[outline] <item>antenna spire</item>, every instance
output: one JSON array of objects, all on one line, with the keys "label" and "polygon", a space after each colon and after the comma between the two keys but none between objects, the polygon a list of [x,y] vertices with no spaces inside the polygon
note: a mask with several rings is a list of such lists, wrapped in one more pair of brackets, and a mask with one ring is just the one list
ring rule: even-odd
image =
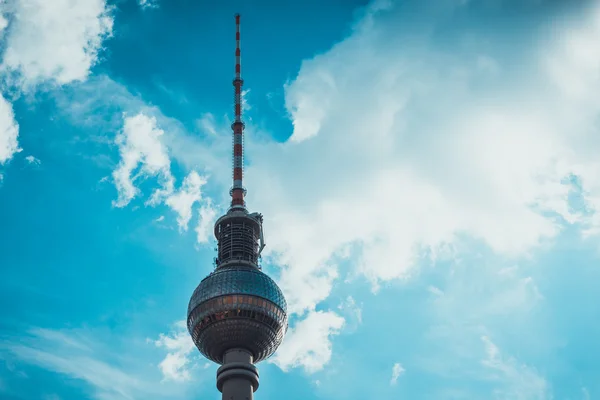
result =
[{"label": "antenna spire", "polygon": [[233,81],[234,91],[234,107],[235,117],[232,125],[233,135],[233,186],[230,192],[232,198],[231,203],[231,208],[245,208],[245,202],[244,198],[246,191],[243,185],[243,133],[245,126],[242,120],[242,89],[243,81],[241,77],[241,57],[240,34],[240,14],[235,15],[236,26],[235,77]]}]

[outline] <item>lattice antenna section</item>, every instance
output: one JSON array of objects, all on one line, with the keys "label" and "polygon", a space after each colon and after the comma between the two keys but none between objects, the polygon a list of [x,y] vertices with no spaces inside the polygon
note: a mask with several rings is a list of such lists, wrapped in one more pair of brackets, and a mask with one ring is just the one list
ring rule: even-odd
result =
[{"label": "lattice antenna section", "polygon": [[233,137],[233,186],[230,192],[232,198],[231,203],[231,208],[245,208],[245,198],[246,191],[243,185],[243,171],[244,141],[243,134],[245,126],[242,120],[242,91],[243,81],[241,75],[241,53],[240,30],[240,14],[235,14],[236,26],[236,39],[235,62],[235,77],[233,81],[234,91],[234,122],[232,123]]}]

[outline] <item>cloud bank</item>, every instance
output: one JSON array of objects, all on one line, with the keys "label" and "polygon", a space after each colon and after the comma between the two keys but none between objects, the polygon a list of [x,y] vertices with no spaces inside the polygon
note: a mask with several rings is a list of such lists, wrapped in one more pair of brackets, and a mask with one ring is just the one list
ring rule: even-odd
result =
[{"label": "cloud bank", "polygon": [[[450,259],[481,244],[499,259],[516,260],[529,257],[535,251],[549,245],[567,225],[577,226],[585,236],[598,233],[600,198],[598,150],[600,146],[595,123],[598,111],[595,95],[599,87],[600,52],[595,44],[600,30],[600,13],[596,9],[583,18],[586,23],[574,24],[556,19],[530,28],[533,40],[506,51],[501,44],[504,36],[481,25],[458,26],[467,19],[452,19],[456,10],[473,13],[485,5],[454,5],[434,12],[428,1],[415,6],[420,24],[412,23],[399,2],[375,2],[356,25],[352,34],[326,52],[303,62],[298,76],[286,86],[285,102],[295,130],[287,142],[252,146],[253,162],[248,168],[249,205],[265,212],[266,255],[272,264],[282,266],[280,282],[292,313],[312,319],[317,305],[329,297],[337,278],[364,276],[376,292],[383,283],[412,276],[422,261]],[[303,363],[283,352],[276,359],[283,368]],[[582,196],[584,207],[575,207],[569,199],[574,193]],[[352,270],[341,274],[340,263],[348,263]]]},{"label": "cloud bank", "polygon": [[[0,76],[7,83],[10,92],[30,92],[40,85],[62,85],[84,80],[89,76],[91,68],[97,63],[103,41],[112,34],[113,22],[111,11],[105,0],[87,0],[74,2],[66,0],[51,1],[35,0],[0,1],[0,38],[3,44],[0,67]],[[20,151],[18,143],[19,126],[16,122],[8,96],[4,94],[0,99],[0,165],[4,164]],[[6,85],[2,90],[7,91]]]},{"label": "cloud bank", "polygon": [[24,89],[29,89],[38,84],[48,82],[60,85],[87,79],[93,65],[98,61],[98,55],[104,40],[112,34],[113,20],[105,0],[89,0],[74,2],[63,0],[50,2],[42,0],[18,0],[9,4],[13,7],[7,6],[12,19],[6,41],[7,45],[3,56],[2,69],[8,72],[17,74],[17,80]]}]

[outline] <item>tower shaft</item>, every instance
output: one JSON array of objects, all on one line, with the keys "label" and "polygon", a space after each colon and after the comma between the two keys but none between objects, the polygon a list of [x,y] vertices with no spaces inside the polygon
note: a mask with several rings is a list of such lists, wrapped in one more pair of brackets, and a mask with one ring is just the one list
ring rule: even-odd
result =
[{"label": "tower shaft", "polygon": [[259,382],[258,369],[252,364],[253,359],[252,355],[247,351],[242,349],[231,349],[225,353],[223,365],[217,370],[217,387],[222,393],[222,400],[253,400],[253,393],[258,389]]},{"label": "tower shaft", "polygon": [[244,150],[243,152],[244,139],[243,134],[245,126],[242,120],[242,91],[243,81],[241,77],[241,55],[240,32],[240,14],[235,14],[236,26],[235,77],[233,81],[234,91],[234,121],[232,125],[233,135],[233,186],[231,192],[231,208],[238,207],[245,208],[245,201],[244,199],[246,191],[243,185],[243,160]]}]

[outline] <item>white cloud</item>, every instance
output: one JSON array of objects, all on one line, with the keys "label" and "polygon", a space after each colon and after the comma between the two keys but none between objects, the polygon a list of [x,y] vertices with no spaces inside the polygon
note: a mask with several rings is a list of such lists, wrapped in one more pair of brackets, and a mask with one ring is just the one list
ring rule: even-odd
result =
[{"label": "white cloud", "polygon": [[[266,243],[265,256],[283,267],[280,281],[293,314],[313,310],[331,292],[344,246],[353,245],[353,266],[377,288],[381,282],[409,277],[423,254],[444,254],[444,249],[456,249],[465,238],[474,239],[504,257],[523,257],[556,236],[563,224],[584,221],[583,213],[572,208],[567,197],[576,188],[566,180],[574,174],[582,178],[587,206],[593,210],[600,207],[600,164],[595,157],[600,144],[593,127],[596,110],[592,94],[600,87],[596,65],[600,52],[594,45],[595,31],[583,32],[576,45],[557,45],[539,40],[538,48],[521,54],[514,50],[522,69],[506,72],[511,65],[505,54],[495,51],[493,35],[476,44],[460,42],[440,46],[425,29],[407,33],[397,29],[399,15],[382,19],[376,13],[368,16],[369,23],[358,24],[353,34],[327,52],[303,62],[298,77],[286,87],[286,104],[295,128],[289,142],[252,147],[253,163],[247,167],[248,203],[265,213]],[[600,217],[585,221],[592,228],[600,225]],[[565,84],[556,84],[558,75]],[[553,69],[546,68],[551,58]]]},{"label": "white cloud", "polygon": [[350,316],[355,320],[357,324],[362,324],[362,305],[359,305],[352,296],[348,296],[345,301],[340,304],[338,308],[341,312],[346,313]]},{"label": "white cloud", "polygon": [[339,333],[345,322],[343,318],[336,314],[330,311],[312,311],[304,319],[296,323],[296,325],[288,331],[283,343],[275,354],[269,361],[279,366],[282,370],[286,371],[291,368],[298,367],[303,367],[307,373],[313,373],[322,369],[329,361],[332,355],[332,348],[331,337]]},{"label": "white cloud", "polygon": [[427,290],[432,294],[436,296],[443,296],[444,294],[444,292],[436,286],[430,285]]},{"label": "white cloud", "polygon": [[126,207],[140,192],[134,181],[156,177],[161,187],[155,190],[145,204],[153,206],[164,203],[178,214],[177,220],[180,231],[186,231],[193,212],[193,208],[196,203],[202,203],[197,231],[199,243],[207,240],[204,236],[208,226],[214,218],[216,211],[212,209],[210,199],[202,196],[202,187],[207,183],[207,178],[192,170],[184,179],[180,188],[175,191],[175,180],[171,172],[171,162],[167,146],[163,144],[161,140],[165,133],[158,125],[156,117],[140,113],[133,116],[126,116],[122,130],[117,136],[115,141],[119,148],[121,160],[117,167],[113,172],[113,179],[118,192],[118,199],[112,202],[115,207]]},{"label": "white cloud", "polygon": [[35,165],[39,165],[41,164],[41,160],[32,155],[28,155],[30,156],[26,156],[25,159],[29,164]]},{"label": "white cloud", "polygon": [[50,343],[54,342],[59,343],[63,346],[68,348],[86,351],[91,351],[90,342],[76,332],[67,332],[58,330],[54,330],[42,328],[31,328],[30,333],[36,337]]},{"label": "white cloud", "polygon": [[251,110],[252,108],[248,101],[249,94],[251,90],[249,89],[242,90],[241,96],[242,108],[243,112]]},{"label": "white cloud", "polygon": [[214,116],[210,113],[206,113],[201,116],[201,117],[197,122],[199,127],[202,131],[211,135],[212,136],[217,136],[218,134],[215,120]]},{"label": "white cloud", "polygon": [[199,220],[198,224],[196,228],[197,240],[198,243],[207,243],[212,236],[213,226],[217,216],[217,210],[212,207],[210,201],[208,201],[199,209]]},{"label": "white cloud", "polygon": [[19,126],[15,119],[12,104],[0,95],[0,165],[4,164],[12,158],[14,154],[21,151],[18,144]]},{"label": "white cloud", "polygon": [[138,0],[138,3],[142,9],[154,8],[158,8],[158,0]]},{"label": "white cloud", "polygon": [[7,71],[17,73],[18,82],[26,89],[45,81],[63,84],[86,79],[92,66],[97,62],[103,40],[112,33],[113,20],[105,0],[88,0],[82,1],[58,0],[49,2],[44,0],[20,0],[12,3],[12,19],[4,53],[2,68]]},{"label": "white cloud", "polygon": [[600,111],[600,107],[595,101],[597,92],[600,87],[600,50],[596,44],[598,35],[600,35],[600,8],[596,4],[590,11],[585,21],[576,25],[563,24],[556,46],[544,53],[546,57],[542,66],[563,101],[553,111],[562,117],[560,121],[563,132],[569,140],[572,161],[574,165],[573,172],[580,180],[585,204],[590,213],[585,232],[586,236],[600,233],[600,194],[600,166],[595,155],[600,144],[596,130],[595,119]]},{"label": "white cloud", "polygon": [[[134,184],[135,178],[157,177],[162,187],[154,192],[149,200],[150,204],[158,204],[167,196],[173,192],[174,180],[170,170],[170,160],[166,149],[159,139],[165,132],[157,126],[156,118],[141,113],[134,116],[126,117],[122,131],[118,134],[115,141],[120,149],[121,160],[117,168],[113,173],[113,178],[118,191],[118,199],[112,203],[117,207],[124,207],[135,197],[139,194],[139,190]],[[131,176],[139,166],[139,171],[135,176]]]},{"label": "white cloud", "polygon": [[501,353],[499,348],[485,335],[480,338],[485,345],[486,356],[481,363],[493,373],[488,378],[497,383],[494,392],[496,398],[508,398],[518,400],[534,400],[538,399],[543,400],[548,399],[548,383],[538,373],[529,367],[520,363],[515,359],[511,357],[504,357]]},{"label": "white cloud", "polygon": [[390,381],[390,385],[396,385],[399,377],[405,372],[405,370],[400,363],[395,363],[392,368],[392,375]]},{"label": "white cloud", "polygon": [[[167,197],[165,204],[172,208],[179,215],[177,220],[180,230],[185,231],[192,216],[192,208],[195,203],[199,203],[202,199],[201,187],[206,183],[206,178],[202,177],[195,171],[191,171],[185,178],[179,191]],[[201,218],[200,224],[203,224],[203,218]]]},{"label": "white cloud", "polygon": [[190,371],[192,365],[191,354],[195,348],[195,346],[186,328],[186,321],[178,321],[174,326],[173,331],[168,334],[160,334],[159,338],[153,342],[158,347],[165,348],[168,352],[164,359],[160,362],[159,367],[163,375],[165,380],[182,381],[186,381],[191,378]]},{"label": "white cloud", "polygon": [[[518,312],[526,312],[536,306],[543,298],[539,291],[535,281],[531,276],[526,276],[524,271],[514,275],[507,275],[500,272],[495,272],[491,266],[489,271],[475,271],[475,268],[455,267],[452,272],[452,277],[448,279],[446,293],[436,299],[436,311],[445,322],[462,320],[469,321],[477,321],[482,324],[485,320],[492,323],[493,318],[510,314],[514,315]],[[475,300],[484,297],[484,300]],[[455,316],[460,314],[460,318]]]}]

